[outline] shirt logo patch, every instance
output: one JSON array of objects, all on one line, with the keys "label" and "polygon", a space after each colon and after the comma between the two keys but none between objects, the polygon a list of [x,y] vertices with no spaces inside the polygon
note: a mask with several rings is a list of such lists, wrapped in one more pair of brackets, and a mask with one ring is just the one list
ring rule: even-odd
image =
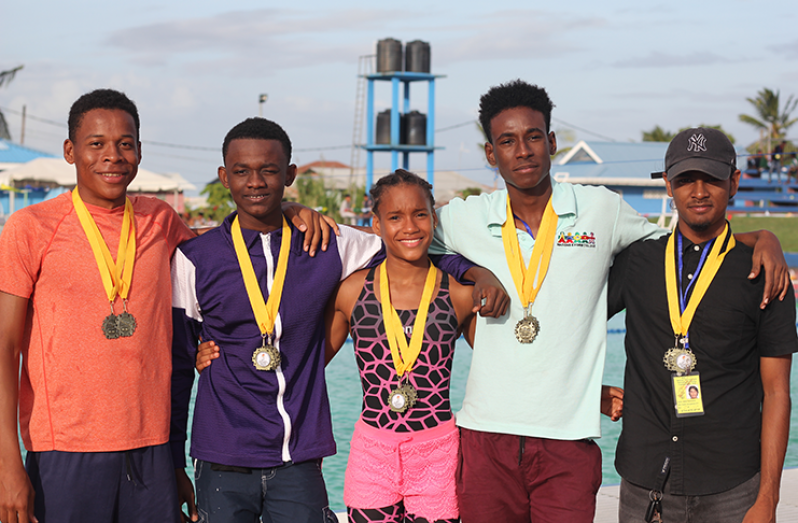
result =
[{"label": "shirt logo patch", "polygon": [[588,233],[586,232],[560,232],[556,244],[559,247],[577,247],[596,248],[596,239],[593,232]]},{"label": "shirt logo patch", "polygon": [[706,144],[706,140],[703,134],[694,134],[690,137],[687,148],[688,152],[707,152]]}]

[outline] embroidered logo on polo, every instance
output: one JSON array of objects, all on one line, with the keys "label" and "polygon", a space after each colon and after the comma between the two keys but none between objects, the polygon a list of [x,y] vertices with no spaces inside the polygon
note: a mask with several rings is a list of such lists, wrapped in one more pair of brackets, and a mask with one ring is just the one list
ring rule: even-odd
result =
[{"label": "embroidered logo on polo", "polygon": [[579,247],[596,248],[596,239],[593,232],[560,232],[557,239],[556,246],[561,247]]},{"label": "embroidered logo on polo", "polygon": [[688,146],[687,150],[690,152],[707,152],[706,143],[706,138],[700,133],[691,136],[688,142]]}]

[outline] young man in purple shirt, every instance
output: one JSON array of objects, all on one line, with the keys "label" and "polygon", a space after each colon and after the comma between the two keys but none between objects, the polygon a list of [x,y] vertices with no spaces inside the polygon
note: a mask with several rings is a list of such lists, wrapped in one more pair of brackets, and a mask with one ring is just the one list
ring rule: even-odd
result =
[{"label": "young man in purple shirt", "polygon": [[[230,191],[238,209],[219,227],[178,247],[173,264],[174,365],[171,445],[180,484],[186,485],[184,450],[188,412],[198,340],[213,341],[219,348],[219,357],[200,377],[194,414],[191,454],[196,460],[197,504],[203,520],[211,523],[232,521],[311,522],[334,521],[321,472],[321,459],[335,453],[329,404],[324,377],[324,309],[339,282],[355,271],[368,266],[381,250],[380,237],[343,226],[339,237],[332,237],[326,250],[311,257],[303,252],[301,234],[284,220],[280,205],[284,189],[294,181],[297,166],[290,164],[291,141],[278,124],[261,118],[251,118],[235,126],[226,136],[223,145],[224,166],[219,168],[219,179]],[[453,274],[486,275],[462,258],[451,257],[442,264]],[[475,301],[482,299],[481,286],[476,286]]]}]

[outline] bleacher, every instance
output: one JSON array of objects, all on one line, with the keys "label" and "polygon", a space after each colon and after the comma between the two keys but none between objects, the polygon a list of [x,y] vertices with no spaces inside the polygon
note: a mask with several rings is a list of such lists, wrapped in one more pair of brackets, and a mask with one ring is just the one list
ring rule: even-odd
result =
[{"label": "bleacher", "polygon": [[[785,169],[782,173],[780,184],[777,180],[777,175],[773,174],[772,181],[768,181],[766,172],[761,174],[761,177],[741,177],[738,192],[730,202],[728,210],[738,212],[765,213],[773,213],[798,212],[798,180],[794,180],[788,177]],[[750,176],[759,176],[758,172],[754,170],[748,170],[743,173]]]}]

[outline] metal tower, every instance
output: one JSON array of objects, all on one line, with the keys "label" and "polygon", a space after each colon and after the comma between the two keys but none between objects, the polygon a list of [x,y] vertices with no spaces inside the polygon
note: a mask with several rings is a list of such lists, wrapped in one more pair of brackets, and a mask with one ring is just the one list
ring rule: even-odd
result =
[{"label": "metal tower", "polygon": [[[364,147],[367,152],[366,177],[366,191],[369,191],[373,183],[374,167],[373,152],[390,152],[392,157],[391,162],[391,171],[399,169],[399,153],[402,153],[402,168],[409,169],[409,155],[413,152],[427,152],[427,181],[432,185],[434,181],[434,152],[436,148],[434,144],[435,79],[445,77],[441,75],[435,75],[428,73],[396,71],[398,72],[373,73],[364,75],[367,82],[367,109],[366,113],[367,131],[367,143]],[[400,82],[403,86],[403,94],[402,113],[407,114],[410,110],[410,86],[411,82],[428,82],[428,99],[426,141],[426,145],[406,145],[400,143],[400,107],[399,90]],[[392,92],[390,144],[375,144],[375,135],[374,86],[377,81],[391,82]]]}]

